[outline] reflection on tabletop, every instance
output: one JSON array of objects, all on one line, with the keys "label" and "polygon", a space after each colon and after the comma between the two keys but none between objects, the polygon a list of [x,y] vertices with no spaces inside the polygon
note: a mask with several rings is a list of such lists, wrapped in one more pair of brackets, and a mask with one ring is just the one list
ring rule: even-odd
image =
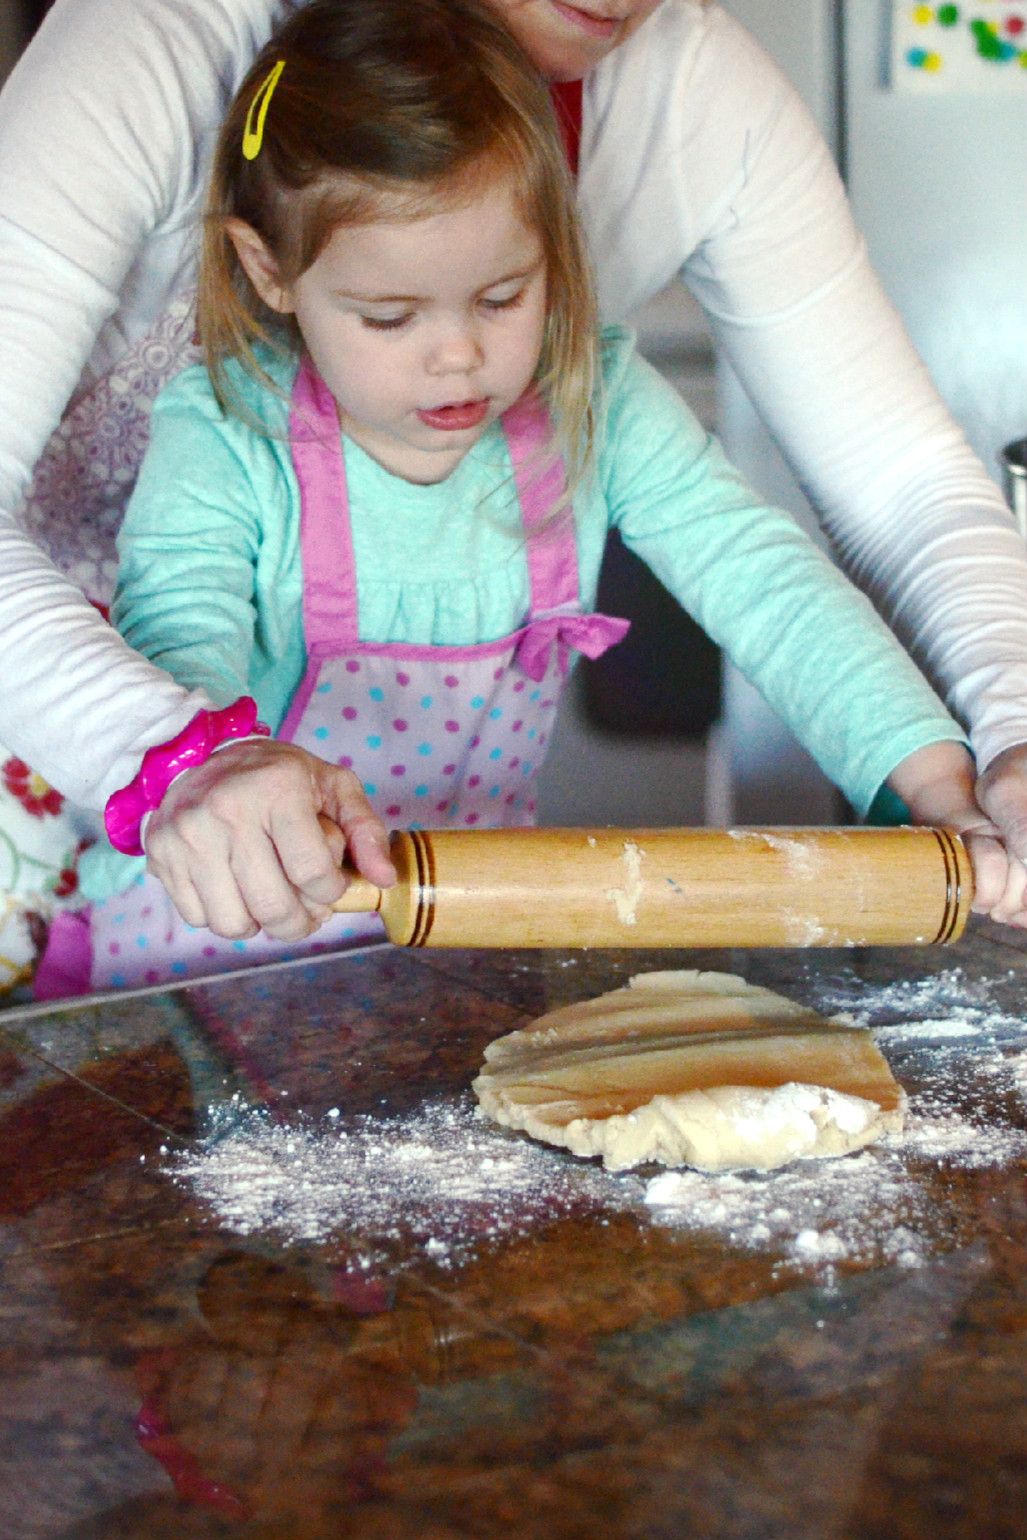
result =
[{"label": "reflection on tabletop", "polygon": [[647,1202],[658,1167],[618,1177],[476,1118],[467,1089],[488,1042],[547,1009],[615,987],[655,960],[638,952],[413,954],[385,949],[178,990],[11,1017],[0,1030],[0,1272],[4,1301],[3,1395],[0,1399],[0,1529],[6,1540],[184,1537],[576,1537],[613,1536],[950,1537],[1018,1535],[1025,1503],[1020,1445],[1027,1346],[1023,953],[978,929],[949,951],[661,954],[658,965],[727,968],[828,1012],[848,1010],[870,1023],[911,1101],[909,1134],[890,1148],[765,1176],[682,1174],[674,1203]]}]

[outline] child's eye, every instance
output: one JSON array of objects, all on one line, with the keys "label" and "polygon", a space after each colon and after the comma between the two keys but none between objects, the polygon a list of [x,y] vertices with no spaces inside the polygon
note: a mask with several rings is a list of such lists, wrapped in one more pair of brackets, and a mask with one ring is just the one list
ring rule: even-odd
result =
[{"label": "child's eye", "polygon": [[391,331],[401,329],[412,318],[408,312],[401,315],[386,317],[366,315],[361,315],[361,322],[367,328],[378,331]]},{"label": "child's eye", "polygon": [[498,296],[484,296],[481,302],[484,309],[491,311],[502,311],[514,308],[522,302],[525,292],[524,288],[520,288],[511,294]]}]

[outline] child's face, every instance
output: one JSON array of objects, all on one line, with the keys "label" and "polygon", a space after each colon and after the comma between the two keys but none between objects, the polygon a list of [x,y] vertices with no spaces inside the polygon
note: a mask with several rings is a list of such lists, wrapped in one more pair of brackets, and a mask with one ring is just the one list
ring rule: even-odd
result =
[{"label": "child's face", "polygon": [[282,309],[293,311],[311,356],[338,403],[343,430],[389,471],[416,483],[442,481],[491,424],[527,390],[539,363],[546,313],[546,275],[541,239],[525,223],[509,186],[500,182],[464,206],[404,223],[383,222],[337,229],[315,262],[283,295]]},{"label": "child's face", "polygon": [[563,0],[489,0],[544,75],[551,81],[578,79],[589,73],[609,53],[627,38],[660,4],[662,0],[583,0],[580,5],[567,3]]}]

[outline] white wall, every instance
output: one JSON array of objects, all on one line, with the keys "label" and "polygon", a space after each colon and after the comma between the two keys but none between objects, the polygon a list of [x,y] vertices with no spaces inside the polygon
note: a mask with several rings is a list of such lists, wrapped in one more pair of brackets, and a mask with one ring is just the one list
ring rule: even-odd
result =
[{"label": "white wall", "polygon": [[1027,433],[1027,80],[1019,93],[904,94],[885,89],[880,8],[863,2],[846,5],[846,74],[848,183],[856,218],[866,233],[873,262],[944,398],[993,475],[1000,475],[997,454],[1004,444]]}]

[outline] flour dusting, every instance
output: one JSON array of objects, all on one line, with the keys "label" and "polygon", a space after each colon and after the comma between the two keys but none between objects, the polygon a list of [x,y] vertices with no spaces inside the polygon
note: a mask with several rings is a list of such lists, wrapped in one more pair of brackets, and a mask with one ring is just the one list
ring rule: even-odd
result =
[{"label": "flour dusting", "polygon": [[622,860],[625,871],[624,887],[607,889],[604,896],[615,905],[618,921],[625,925],[635,925],[637,921],[637,908],[644,890],[641,878],[642,860],[646,853],[631,840],[623,843]]},{"label": "flour dusting", "polygon": [[644,1185],[638,1178],[612,1184],[601,1170],[554,1156],[551,1151],[490,1125],[465,1101],[432,1104],[407,1117],[386,1119],[364,1116],[347,1121],[336,1114],[318,1123],[287,1125],[273,1121],[263,1109],[249,1107],[236,1096],[230,1103],[210,1109],[210,1130],[200,1149],[178,1157],[171,1167],[174,1176],[209,1204],[223,1224],[244,1236],[269,1229],[285,1242],[318,1241],[343,1233],[359,1242],[369,1263],[393,1244],[414,1239],[437,1261],[454,1260],[474,1248],[535,1228],[564,1214],[639,1207]]},{"label": "flour dusting", "polygon": [[957,968],[924,980],[875,987],[851,975],[809,981],[810,1004],[827,1013],[846,1011],[858,1024],[871,1027],[910,1097],[905,1128],[869,1149],[835,1160],[799,1161],[775,1171],[710,1173],[688,1170],[615,1174],[497,1127],[477,1115],[466,1098],[432,1104],[402,1118],[348,1117],[337,1107],[322,1120],[283,1122],[237,1098],[210,1110],[209,1135],[197,1148],[170,1161],[171,1174],[210,1206],[222,1224],[242,1235],[268,1231],[287,1244],[342,1237],[364,1267],[412,1242],[440,1265],[453,1266],[482,1248],[531,1232],[568,1214],[636,1213],[639,1221],[710,1237],[732,1248],[769,1252],[781,1264],[829,1281],[839,1264],[921,1267],[932,1254],[964,1242],[957,1198],[947,1199],[949,1174],[955,1187],[986,1168],[1027,1160],[1027,1033],[1023,1019],[995,1003],[1003,982],[975,983]]},{"label": "flour dusting", "polygon": [[791,1263],[829,1264],[844,1261],[915,1268],[952,1241],[946,1217],[939,1209],[936,1195],[916,1171],[918,1161],[972,1170],[1027,1157],[1027,1133],[1013,1128],[986,1129],[957,1114],[931,1115],[913,1106],[902,1134],[888,1137],[877,1147],[836,1161],[800,1162],[777,1172],[707,1174],[693,1171],[667,1172],[649,1181],[645,1199],[658,1223],[695,1231],[712,1230],[727,1240],[746,1249],[773,1249]]},{"label": "flour dusting", "polygon": [[[940,1205],[930,1168],[968,1173],[1027,1159],[1027,1132],[1022,1111],[1027,1098],[1027,1057],[1024,1020],[996,1006],[993,983],[968,981],[958,968],[929,979],[869,987],[854,975],[828,983],[816,978],[811,1003],[825,1014],[843,1011],[858,1025],[870,1027],[901,1082],[920,1087],[911,1095],[904,1130],[842,1160],[797,1163],[772,1173],[739,1172],[714,1175],[691,1171],[665,1173],[649,1181],[645,1197],[657,1223],[695,1231],[711,1231],[742,1248],[771,1249],[787,1262],[830,1278],[837,1262],[920,1267],[934,1251],[953,1244],[957,1218]],[[1011,1123],[1000,1100],[1011,1089],[1018,1117]]]}]

